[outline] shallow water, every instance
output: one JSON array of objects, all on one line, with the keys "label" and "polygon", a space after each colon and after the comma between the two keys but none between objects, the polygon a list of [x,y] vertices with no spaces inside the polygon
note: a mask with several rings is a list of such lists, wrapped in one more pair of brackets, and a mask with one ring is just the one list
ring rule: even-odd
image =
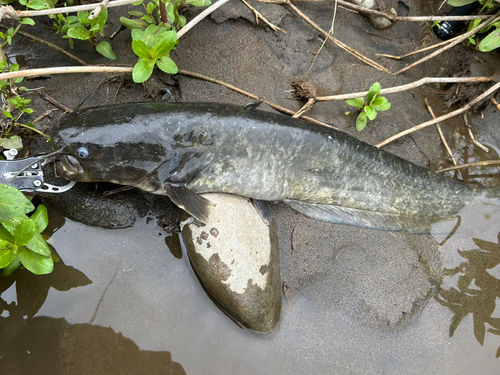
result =
[{"label": "shallow water", "polygon": [[[500,321],[500,307],[496,306],[491,314],[487,310],[498,301],[500,294],[500,249],[492,249],[487,271],[477,271],[482,267],[475,263],[475,275],[486,272],[493,277],[488,290],[483,290],[489,302],[482,306],[477,299],[474,304],[476,312],[465,315],[450,338],[450,325],[456,313],[431,298],[419,309],[414,309],[409,323],[385,329],[354,318],[349,314],[309,298],[307,293],[298,292],[294,299],[284,299],[281,319],[276,330],[271,335],[261,335],[241,328],[216,307],[200,286],[185,254],[178,260],[165,245],[165,233],[152,221],[144,219],[130,229],[110,230],[90,227],[67,220],[49,240],[64,261],[57,265],[54,274],[35,279],[25,271],[17,271],[9,278],[2,279],[1,300],[3,311],[0,322],[4,336],[0,352],[0,374],[139,374],[143,373],[206,374],[360,374],[364,373],[447,374],[497,374],[500,359],[495,359],[500,343],[500,336],[487,330],[493,327],[483,323],[492,317]],[[478,249],[473,237],[498,244],[500,211],[494,206],[487,215],[483,206],[469,208],[461,214],[462,224],[458,231],[439,248],[445,269],[452,269],[467,261],[456,251]],[[443,290],[457,288],[458,275],[444,277]],[[477,340],[481,318],[485,329],[483,347]],[[442,290],[436,289],[434,297],[443,295]],[[471,289],[479,290],[479,285],[472,284]],[[328,285],[328,289],[335,291],[335,285]],[[471,290],[461,294],[467,297]],[[436,236],[437,243],[444,240]]]}]

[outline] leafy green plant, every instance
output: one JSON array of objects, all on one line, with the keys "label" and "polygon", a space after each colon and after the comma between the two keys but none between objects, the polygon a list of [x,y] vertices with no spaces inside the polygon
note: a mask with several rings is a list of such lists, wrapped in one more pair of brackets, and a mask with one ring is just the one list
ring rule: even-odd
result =
[{"label": "leafy green plant", "polygon": [[33,214],[29,218],[26,214],[33,211],[36,207],[17,189],[8,185],[0,184],[0,269],[3,269],[5,275],[9,275],[16,269],[22,266],[33,273],[39,275],[46,274],[52,272],[54,265],[50,249],[41,233],[47,226],[48,222],[47,210],[44,205],[39,205]]},{"label": "leafy green plant", "polygon": [[[485,37],[480,40],[478,45],[476,39],[479,37],[475,34],[469,37],[469,43],[473,45],[477,45],[478,50],[482,52],[489,52],[500,47],[500,21],[488,26],[480,30],[478,34],[482,34],[489,33]],[[498,4],[491,0],[480,0],[479,2],[482,6],[481,10],[478,12],[478,16],[487,10],[498,8]],[[448,0],[449,5],[456,7],[464,6],[473,3],[478,0]],[[467,29],[468,33],[485,21],[479,18],[478,18],[469,22]]]},{"label": "leafy green plant", "polygon": [[175,30],[166,30],[164,26],[151,25],[144,31],[135,28],[132,32],[133,41],[132,46],[134,53],[140,58],[134,67],[132,75],[134,82],[140,83],[146,81],[151,75],[155,65],[163,71],[169,74],[176,74],[178,70],[177,66],[169,56],[170,51],[174,48],[177,43],[177,34]]},{"label": "leafy green plant", "polygon": [[[185,4],[197,6],[207,6],[211,4],[210,0],[151,0],[144,8],[146,13],[138,11],[130,11],[129,14],[137,18],[131,19],[122,16],[120,20],[124,26],[132,30],[132,47],[134,52],[139,58],[134,67],[133,74],[133,80],[137,83],[141,83],[147,80],[151,75],[155,65],[163,71],[169,74],[176,74],[178,70],[177,66],[170,57],[169,54],[175,47],[178,42],[176,31],[185,26],[186,22],[185,17],[179,14],[179,8]],[[142,1],[133,4],[136,5],[141,5]]]},{"label": "leafy green plant", "polygon": [[77,13],[77,16],[68,16],[67,18],[60,14],[55,19],[53,29],[58,33],[67,34],[62,37],[69,40],[70,48],[74,49],[74,43],[73,39],[84,40],[88,40],[96,49],[98,53],[111,60],[115,60],[116,57],[109,42],[105,41],[97,42],[97,36],[103,34],[103,30],[106,25],[108,14],[108,9],[104,8],[95,19],[89,19],[89,13],[85,11],[81,11]]},{"label": "leafy green plant", "polygon": [[358,131],[362,131],[366,126],[368,119],[372,121],[377,117],[377,111],[385,111],[391,108],[391,105],[385,97],[379,96],[381,89],[380,83],[376,82],[370,88],[366,98],[347,99],[346,102],[349,105],[361,109],[356,121],[356,127]]},{"label": "leafy green plant", "polygon": [[[185,26],[186,22],[186,19],[183,15],[179,14],[179,9],[186,4],[201,7],[212,5],[210,0],[150,0],[146,6],[144,6],[146,13],[138,11],[129,11],[130,16],[137,17],[134,19],[130,19],[125,17],[121,17],[120,20],[124,26],[130,29],[136,29],[145,30],[149,25],[154,24],[160,25],[162,23],[164,24],[167,30],[174,29],[178,30]],[[142,0],[137,3],[133,5],[142,5]]]}]

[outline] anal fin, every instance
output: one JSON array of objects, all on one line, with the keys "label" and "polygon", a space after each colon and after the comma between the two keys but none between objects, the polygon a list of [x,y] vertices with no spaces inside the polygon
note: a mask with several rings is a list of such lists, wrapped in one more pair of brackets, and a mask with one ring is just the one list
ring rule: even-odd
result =
[{"label": "anal fin", "polygon": [[306,216],[310,217],[314,219],[337,224],[345,224],[372,229],[392,231],[396,231],[405,230],[412,233],[418,234],[429,233],[431,225],[436,221],[431,217],[414,216],[394,214],[371,211],[333,205],[309,203],[295,200],[285,200],[285,203],[289,204],[291,208]]},{"label": "anal fin", "polygon": [[164,189],[172,202],[192,216],[196,219],[204,223],[208,222],[210,211],[210,207],[214,204],[207,199],[189,189],[184,184],[170,184],[168,183],[164,185]]}]

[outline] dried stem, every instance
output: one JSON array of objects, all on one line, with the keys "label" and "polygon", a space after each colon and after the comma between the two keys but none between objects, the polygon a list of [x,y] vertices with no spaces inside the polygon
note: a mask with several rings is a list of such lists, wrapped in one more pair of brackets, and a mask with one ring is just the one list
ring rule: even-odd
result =
[{"label": "dried stem", "polygon": [[463,118],[464,116],[464,122],[467,129],[472,142],[473,142],[473,144],[480,148],[487,153],[489,152],[489,149],[477,141],[474,136],[472,132],[471,126],[469,125],[466,114],[464,112]]},{"label": "dried stem", "polygon": [[[12,7],[8,6],[4,6],[0,7],[0,19],[10,18],[31,17],[48,15],[70,13],[82,11],[93,10],[96,8],[96,4],[87,4],[83,5],[75,6],[38,10],[18,11],[11,12],[7,9]],[[107,5],[108,8],[121,6],[130,4],[138,0],[116,0],[114,1],[110,1]]]},{"label": "dried stem", "polygon": [[290,0],[284,0],[284,4],[286,4],[300,17],[318,31],[335,44],[360,60],[369,65],[379,70],[387,73],[392,74],[388,69],[368,58],[353,49],[332,36],[327,32],[322,29],[296,7],[292,4]]},{"label": "dried stem", "polygon": [[[488,82],[492,81],[492,77],[426,77],[417,81],[407,84],[390,88],[382,89],[379,95],[394,93],[412,89],[428,83],[448,83],[471,82]],[[325,101],[342,100],[363,97],[367,95],[368,91],[354,93],[328,96],[320,96],[316,97],[316,102]]]},{"label": "dried stem", "polygon": [[[328,39],[325,38],[323,41],[321,46],[318,51],[315,55],[313,61],[312,61],[309,69],[304,78],[304,80],[306,79],[312,69],[317,58],[324,47]],[[331,27],[329,31],[329,34],[333,36],[334,34],[334,27],[336,16],[338,6],[338,2],[339,1],[335,0],[334,12],[333,14]]]},{"label": "dried stem", "polygon": [[[452,161],[455,166],[458,165],[448,144],[441,129],[441,127],[439,123],[438,124],[437,122],[436,127],[438,131],[442,142],[448,154]],[[427,108],[433,119],[437,118],[436,117],[433,111],[431,106],[430,106],[428,101],[427,98],[424,98],[425,104]],[[463,179],[461,174],[459,170],[457,173],[458,173],[460,179]]]},{"label": "dried stem", "polygon": [[[86,62],[74,55],[68,52],[60,47],[42,39],[29,33],[19,30],[18,33],[19,34],[24,36],[35,41],[48,46],[64,54],[70,58],[76,61],[80,64],[83,65],[88,65]],[[4,29],[8,29],[9,28],[5,26],[0,24],[0,27]]]},{"label": "dried stem", "polygon": [[194,18],[181,29],[177,34],[177,39],[179,39],[192,28],[207,16],[214,11],[229,1],[230,0],[219,0],[218,2],[213,4],[206,9]]},{"label": "dried stem", "polygon": [[21,77],[34,77],[44,75],[58,74],[79,73],[132,73],[133,69],[132,67],[124,67],[102,66],[84,66],[80,67],[61,67],[51,68],[29,69],[12,72],[2,73],[0,75],[0,80],[5,79],[9,79]]},{"label": "dried stem", "polygon": [[102,10],[103,9],[109,5],[110,0],[104,0],[92,11],[88,18],[89,19],[91,20],[97,18]]},{"label": "dried stem", "polygon": [[456,40],[442,48],[432,53],[412,64],[402,69],[395,73],[395,75],[401,74],[426,61],[451,48],[457,44],[478,32],[489,25],[500,20],[500,15],[497,18],[491,19],[484,23],[478,26],[472,30],[456,38]]},{"label": "dried stem", "polygon": [[442,172],[446,172],[455,170],[468,168],[472,167],[483,166],[494,165],[498,165],[500,164],[500,160],[489,160],[485,161],[482,161],[464,164],[459,165],[451,167],[438,170],[436,172],[440,173]]},{"label": "dried stem", "polygon": [[[192,72],[185,70],[179,70],[178,73],[179,74],[196,78],[221,85],[232,90],[249,97],[255,100],[261,100],[271,107],[276,110],[292,116],[296,113],[295,112],[283,107],[270,102],[255,95],[245,91],[237,87],[219,80],[211,78],[207,76],[198,73]],[[336,128],[330,125],[306,116],[303,116],[302,119],[306,120],[313,123],[331,128]]]},{"label": "dried stem", "polygon": [[259,22],[259,18],[265,23],[274,31],[278,31],[278,30],[286,34],[287,34],[287,32],[275,25],[271,23],[258,11],[249,4],[244,0],[241,0],[255,15],[257,25]]},{"label": "dried stem", "polygon": [[454,41],[455,41],[455,39],[461,37],[459,36],[453,38],[424,48],[408,53],[404,55],[396,56],[385,54],[375,54],[378,56],[384,57],[397,60],[401,60],[407,57],[434,49],[450,43]]},{"label": "dried stem", "polygon": [[500,104],[494,99],[496,98],[492,98],[490,99],[492,103],[496,106],[497,110],[499,110],[500,112]]},{"label": "dried stem", "polygon": [[477,103],[485,98],[500,88],[500,81],[490,88],[467,104],[462,108],[454,111],[430,121],[421,124],[406,130],[399,133],[376,145],[376,147],[380,148],[397,139],[426,127],[430,126],[448,119],[461,114],[465,112],[471,108]]},{"label": "dried stem", "polygon": [[[464,21],[473,20],[479,18],[484,19],[488,19],[492,17],[491,15],[462,16],[416,16],[402,17],[394,15],[395,14],[386,13],[373,9],[361,6],[342,0],[337,0],[339,5],[355,10],[361,13],[377,15],[387,18],[391,21],[412,22],[445,21]],[[279,4],[285,4],[287,0],[256,0],[260,2]],[[317,2],[324,1],[326,0],[292,0],[295,2]]]}]

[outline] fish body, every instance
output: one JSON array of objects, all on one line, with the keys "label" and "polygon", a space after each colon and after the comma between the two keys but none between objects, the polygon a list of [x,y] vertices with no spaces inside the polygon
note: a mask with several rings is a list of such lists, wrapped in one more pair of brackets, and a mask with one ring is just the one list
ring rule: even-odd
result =
[{"label": "fish body", "polygon": [[427,232],[432,223],[453,218],[462,208],[478,197],[485,197],[491,193],[487,188],[451,180],[363,142],[342,132],[278,114],[226,104],[208,103],[135,103],[88,108],[65,116],[57,126],[53,138],[55,147],[63,150],[64,177],[74,181],[104,181],[133,186],[152,193],[167,195],[179,206],[199,220],[205,221],[208,216],[210,203],[198,194],[211,192],[230,193],[265,201],[286,201],[296,210],[308,216],[329,222],[350,224],[377,229]]}]

